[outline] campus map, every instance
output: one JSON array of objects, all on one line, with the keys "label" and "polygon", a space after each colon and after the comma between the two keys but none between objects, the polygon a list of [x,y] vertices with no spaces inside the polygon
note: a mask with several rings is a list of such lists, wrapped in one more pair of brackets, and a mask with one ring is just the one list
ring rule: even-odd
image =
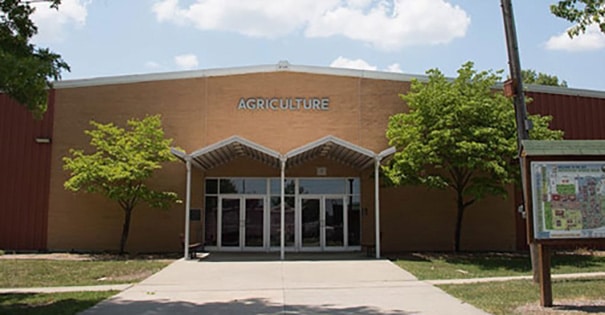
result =
[{"label": "campus map", "polygon": [[605,238],[605,162],[531,162],[532,177],[533,213],[535,238],[539,239],[560,238]]}]

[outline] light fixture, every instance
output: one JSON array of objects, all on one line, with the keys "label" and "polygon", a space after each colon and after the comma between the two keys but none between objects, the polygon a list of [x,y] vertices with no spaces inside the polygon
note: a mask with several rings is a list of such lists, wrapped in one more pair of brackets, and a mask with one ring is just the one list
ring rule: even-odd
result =
[{"label": "light fixture", "polygon": [[45,137],[36,137],[35,140],[36,143],[41,144],[47,144],[51,143],[51,138]]}]

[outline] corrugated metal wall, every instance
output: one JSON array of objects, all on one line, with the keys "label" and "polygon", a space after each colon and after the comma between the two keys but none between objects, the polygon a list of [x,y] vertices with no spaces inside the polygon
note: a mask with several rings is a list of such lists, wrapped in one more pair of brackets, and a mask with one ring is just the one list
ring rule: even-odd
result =
[{"label": "corrugated metal wall", "polygon": [[572,95],[567,95],[533,92],[529,92],[526,94],[534,100],[527,107],[529,113],[554,116],[551,124],[551,128],[565,131],[564,138],[569,140],[576,139],[605,139],[605,98],[588,97]]},{"label": "corrugated metal wall", "polygon": [[36,138],[45,138],[52,139],[54,100],[54,93],[52,90],[49,96],[49,109],[42,120],[36,120],[24,107],[20,106],[5,95],[0,93],[0,249],[7,250],[41,250],[46,249],[50,170],[51,144],[41,144],[36,142]]},{"label": "corrugated metal wall", "polygon": [[[593,139],[605,139],[605,98],[537,92],[527,92],[526,95],[534,100],[527,105],[528,113],[532,114],[549,115],[553,117],[549,128],[564,131],[564,138],[568,140]],[[528,249],[526,238],[526,222],[515,209],[515,213],[517,230],[517,249],[520,250]],[[516,191],[515,196],[515,204],[522,204],[522,197],[520,191]]]}]

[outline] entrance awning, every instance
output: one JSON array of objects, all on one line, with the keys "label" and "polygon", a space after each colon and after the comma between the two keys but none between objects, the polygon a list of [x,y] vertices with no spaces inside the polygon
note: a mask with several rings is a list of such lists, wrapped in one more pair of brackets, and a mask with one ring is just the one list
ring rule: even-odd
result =
[{"label": "entrance awning", "polygon": [[[379,153],[367,149],[333,136],[327,136],[294,149],[283,155],[278,152],[246,139],[239,136],[233,136],[188,154],[175,148],[170,149],[173,154],[186,163],[187,171],[185,227],[185,245],[189,244],[189,223],[191,191],[191,166],[193,165],[204,170],[212,169],[240,157],[245,157],[262,162],[273,167],[280,169],[281,185],[281,236],[281,259],[284,260],[284,204],[284,191],[285,169],[303,164],[317,158],[324,158],[331,159],[354,168],[361,170],[374,166],[375,191],[375,240],[376,258],[380,258],[380,221],[379,198],[379,173],[381,161],[394,153],[396,148],[391,147]],[[184,246],[185,258],[189,257],[188,246]]]},{"label": "entrance awning", "polygon": [[288,152],[285,156],[287,160],[287,167],[291,167],[303,164],[308,161],[319,157],[331,159],[358,169],[364,169],[372,165],[376,154],[372,151],[333,136],[328,136],[319,139]]},{"label": "entrance awning", "polygon": [[[192,163],[203,170],[208,170],[229,162],[237,158],[245,157],[262,162],[278,169],[280,165],[280,154],[259,144],[238,136],[233,136],[226,139],[200,149],[189,154]],[[173,148],[172,153],[183,161],[187,155],[184,152]]]}]

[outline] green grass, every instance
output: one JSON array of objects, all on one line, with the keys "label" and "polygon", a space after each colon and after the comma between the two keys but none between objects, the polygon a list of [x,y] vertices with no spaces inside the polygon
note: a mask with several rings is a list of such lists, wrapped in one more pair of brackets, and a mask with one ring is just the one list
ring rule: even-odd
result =
[{"label": "green grass", "polygon": [[31,287],[65,286],[131,283],[140,281],[167,266],[171,262],[167,260],[124,260],[90,261],[44,260],[1,259],[0,264],[0,288]]},{"label": "green grass", "polygon": [[[393,262],[422,280],[488,277],[531,275],[531,263],[528,254],[506,253],[449,254],[441,253],[418,253],[400,256]],[[552,256],[552,274],[605,271],[605,256],[583,254],[561,253]]]},{"label": "green grass", "polygon": [[39,293],[0,294],[0,314],[5,315],[45,315],[49,314],[58,315],[72,315],[82,311],[91,307],[103,300],[117,293],[117,291],[106,291],[102,292],[78,292],[45,294]]},{"label": "green grass", "polygon": [[[448,293],[466,302],[495,315],[504,314],[516,314],[515,310],[520,306],[530,303],[538,303],[540,299],[540,294],[538,285],[534,284],[530,281],[508,281],[506,282],[494,282],[469,284],[439,285],[439,287]],[[605,278],[597,279],[567,280],[553,281],[553,305],[565,308],[566,307],[556,300],[571,300],[580,299],[584,300],[597,299],[605,299]],[[599,308],[600,312],[605,312],[605,307],[593,307],[590,308]]]}]

